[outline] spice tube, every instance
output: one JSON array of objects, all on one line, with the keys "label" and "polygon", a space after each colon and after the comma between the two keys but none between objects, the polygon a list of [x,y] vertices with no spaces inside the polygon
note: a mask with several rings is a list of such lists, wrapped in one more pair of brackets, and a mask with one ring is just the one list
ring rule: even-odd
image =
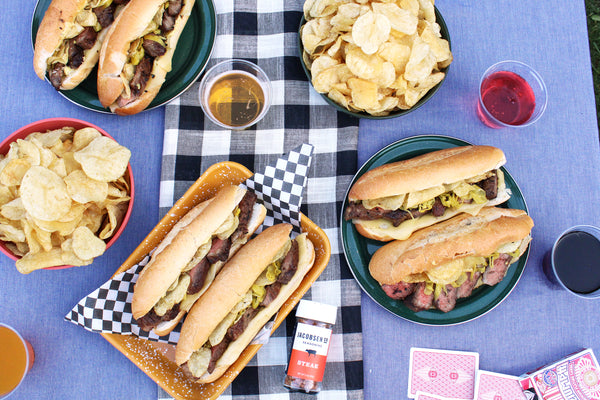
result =
[{"label": "spice tube", "polygon": [[337,307],[307,300],[301,300],[296,311],[297,322],[294,334],[293,344],[288,365],[287,375],[284,381],[284,386],[294,390],[304,391],[308,393],[316,393],[321,390],[323,377],[332,333],[332,328],[335,323],[337,314]]}]

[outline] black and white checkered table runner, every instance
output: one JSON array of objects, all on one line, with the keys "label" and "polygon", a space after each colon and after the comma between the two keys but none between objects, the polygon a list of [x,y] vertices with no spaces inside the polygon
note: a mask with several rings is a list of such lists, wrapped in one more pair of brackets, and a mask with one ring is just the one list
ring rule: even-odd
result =
[{"label": "black and white checkered table runner", "polygon": [[[324,389],[318,398],[337,399],[362,399],[363,392],[362,333],[360,311],[361,292],[343,258],[339,232],[339,218],[344,194],[357,168],[358,120],[338,112],[324,101],[310,85],[301,67],[298,48],[298,28],[302,16],[303,0],[214,0],[217,16],[217,37],[213,54],[207,68],[225,59],[240,58],[257,63],[268,74],[273,86],[272,106],[264,119],[246,131],[238,132],[225,130],[205,119],[198,101],[198,82],[166,107],[165,129],[160,197],[161,212],[165,212],[211,164],[227,160],[238,162],[253,171],[261,171],[281,155],[303,143],[315,146],[301,211],[325,231],[331,241],[332,253],[329,265],[304,298],[339,306],[339,312],[324,378]],[[224,393],[222,399],[295,399],[310,395],[289,392],[282,386],[295,320],[293,312]],[[171,398],[159,388],[159,399]]]}]

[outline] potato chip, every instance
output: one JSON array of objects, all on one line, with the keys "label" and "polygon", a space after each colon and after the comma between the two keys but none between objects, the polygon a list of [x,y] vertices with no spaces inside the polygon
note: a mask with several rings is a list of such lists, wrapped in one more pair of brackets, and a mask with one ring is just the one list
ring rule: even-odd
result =
[{"label": "potato chip", "polygon": [[349,51],[346,55],[346,64],[352,73],[359,78],[366,80],[374,80],[381,72],[383,60],[377,56],[373,56],[365,54],[362,49],[357,47]]},{"label": "potato chip", "polygon": [[331,15],[336,12],[338,0],[316,0],[311,2],[312,3],[308,11],[308,15],[313,18],[325,17]]},{"label": "potato chip", "polygon": [[425,20],[429,22],[435,22],[436,18],[435,15],[434,4],[434,0],[418,0],[419,4],[420,12]]},{"label": "potato chip", "polygon": [[410,57],[407,63],[404,75],[405,79],[410,82],[417,82],[423,80],[431,74],[436,64],[436,60],[428,44],[419,37],[417,37],[412,48]]},{"label": "potato chip", "polygon": [[96,202],[101,202],[105,200],[108,194],[108,183],[95,180],[90,178],[81,170],[75,170],[63,179],[67,186],[67,190],[72,200],[73,200],[79,203]]},{"label": "potato chip", "polygon": [[418,19],[416,15],[413,14],[409,11],[398,7],[398,5],[390,3],[373,3],[372,5],[374,13],[386,16],[389,21],[391,28],[404,34],[410,35],[414,34],[417,30]]},{"label": "potato chip", "polygon": [[374,54],[378,49],[380,45],[386,41],[389,37],[391,26],[389,19],[384,15],[380,14],[376,14],[370,11],[365,14],[357,18],[352,28],[352,37],[354,42],[362,49],[365,54]]},{"label": "potato chip", "polygon": [[379,103],[377,99],[377,86],[375,83],[365,80],[357,78],[352,78],[348,80],[348,85],[351,91],[352,101],[355,107],[362,109],[373,109],[379,107]]},{"label": "potato chip", "polygon": [[128,207],[127,203],[121,203],[110,204],[110,203],[106,206],[108,218],[104,226],[98,235],[99,239],[107,239],[111,237],[119,225],[120,221],[122,221]]},{"label": "potato chip", "polygon": [[348,108],[348,106],[349,98],[341,92],[338,90],[334,88],[332,88],[327,94],[330,99],[346,108]]},{"label": "potato chip", "polygon": [[326,93],[330,91],[333,85],[337,84],[341,82],[345,82],[352,74],[346,64],[338,64],[325,70],[318,75],[313,77],[312,82],[314,87],[316,91],[322,93]]},{"label": "potato chip", "polygon": [[22,229],[11,224],[6,222],[0,222],[0,239],[4,241],[11,242],[25,242],[25,234]]},{"label": "potato chip", "polygon": [[91,178],[100,181],[107,182],[115,180],[122,176],[125,172],[131,155],[130,151],[113,140],[104,136],[96,138],[86,147],[74,153],[74,159],[80,163],[84,172]]},{"label": "potato chip", "polygon": [[15,197],[9,188],[9,187],[2,185],[0,185],[0,205],[3,205],[13,200]]},{"label": "potato chip", "polygon": [[85,147],[90,143],[96,138],[101,136],[100,132],[95,129],[90,127],[86,127],[78,130],[73,133],[73,151],[79,150]]},{"label": "potato chip", "polygon": [[19,150],[19,159],[26,161],[29,165],[34,166],[40,165],[40,161],[41,157],[39,148],[31,141],[26,141],[22,139],[18,139],[16,143]]},{"label": "potato chip", "polygon": [[17,198],[9,202],[8,202],[0,207],[0,214],[7,219],[19,221],[20,220],[26,218],[27,213],[20,198]]},{"label": "potato chip", "polygon": [[325,70],[340,63],[339,61],[329,56],[323,55],[316,59],[313,63],[311,68],[311,72],[314,76],[318,75]]},{"label": "potato chip", "polygon": [[31,166],[26,160],[22,159],[11,159],[4,167],[0,173],[0,184],[7,186],[15,186],[20,185],[23,178],[26,173]]},{"label": "potato chip", "polygon": [[410,57],[411,49],[409,46],[401,44],[394,42],[387,42],[382,45],[378,54],[385,60],[392,63],[394,67],[397,74],[404,74],[406,65]]},{"label": "potato chip", "polygon": [[88,227],[79,227],[72,233],[72,243],[73,253],[79,258],[83,260],[90,260],[103,254],[106,248],[106,243],[101,239],[95,236],[95,235]]},{"label": "potato chip", "polygon": [[450,50],[448,42],[437,35],[434,31],[430,23],[425,22],[422,30],[420,34],[421,39],[428,44],[430,48],[436,59],[436,63],[444,63],[444,65],[450,65],[445,63],[452,60],[452,54]]},{"label": "potato chip", "polygon": [[25,140],[30,140],[35,139],[41,143],[44,148],[51,148],[57,144],[61,144],[66,139],[71,136],[75,129],[70,127],[62,128],[42,133],[43,132],[35,132],[30,134]]},{"label": "potato chip", "polygon": [[67,191],[67,187],[63,180],[60,176],[48,169],[40,166],[32,166],[23,177],[20,189],[21,197],[24,206],[28,213],[35,218],[46,221],[56,220],[66,214],[69,210],[71,206],[71,199]]}]

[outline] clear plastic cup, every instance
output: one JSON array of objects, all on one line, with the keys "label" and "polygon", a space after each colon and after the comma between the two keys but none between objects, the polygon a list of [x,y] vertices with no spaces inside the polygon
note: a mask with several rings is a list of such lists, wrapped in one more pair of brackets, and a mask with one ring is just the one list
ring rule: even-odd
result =
[{"label": "clear plastic cup", "polygon": [[531,67],[524,63],[517,61],[510,60],[497,63],[487,69],[480,80],[479,89],[479,98],[477,108],[478,115],[482,122],[489,127],[494,128],[510,127],[517,128],[526,127],[536,122],[544,113],[547,103],[547,90],[544,82],[540,75]]},{"label": "clear plastic cup", "polygon": [[243,130],[259,122],[266,114],[270,107],[272,87],[269,79],[265,72],[255,64],[241,59],[233,59],[220,62],[207,71],[200,83],[199,94],[200,104],[206,116],[214,123],[224,128],[234,130]]},{"label": "clear plastic cup", "polygon": [[543,261],[543,271],[548,279],[555,287],[559,287],[578,297],[588,299],[600,299],[600,265],[597,257],[600,257],[600,228],[589,225],[576,225],[564,231],[555,241],[552,247],[545,255]]},{"label": "clear plastic cup", "polygon": [[20,335],[15,329],[8,325],[0,323],[0,399],[5,399],[18,388],[33,365],[34,359],[34,352],[31,344]]}]

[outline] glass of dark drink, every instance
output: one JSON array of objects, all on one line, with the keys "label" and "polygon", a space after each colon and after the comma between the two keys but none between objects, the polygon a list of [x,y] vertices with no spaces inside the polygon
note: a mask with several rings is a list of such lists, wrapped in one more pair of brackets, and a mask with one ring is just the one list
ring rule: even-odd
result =
[{"label": "glass of dark drink", "polygon": [[201,81],[199,90],[200,104],[206,116],[214,123],[224,128],[234,130],[243,130],[255,124],[263,118],[270,107],[272,86],[269,79],[265,72],[256,64],[242,59],[233,59],[220,62],[207,71]]},{"label": "glass of dark drink", "polygon": [[547,102],[547,92],[545,84],[542,78],[533,68],[521,62],[509,60],[497,63],[488,68],[483,75],[480,82],[479,97],[477,108],[478,115],[484,124],[492,128],[513,127],[525,127],[531,125],[541,117],[545,110]]},{"label": "glass of dark drink", "polygon": [[555,242],[552,248],[544,257],[543,266],[544,272],[551,282],[559,285],[569,292],[579,297],[590,299],[600,299],[600,228],[588,225],[578,225],[565,230]]}]

